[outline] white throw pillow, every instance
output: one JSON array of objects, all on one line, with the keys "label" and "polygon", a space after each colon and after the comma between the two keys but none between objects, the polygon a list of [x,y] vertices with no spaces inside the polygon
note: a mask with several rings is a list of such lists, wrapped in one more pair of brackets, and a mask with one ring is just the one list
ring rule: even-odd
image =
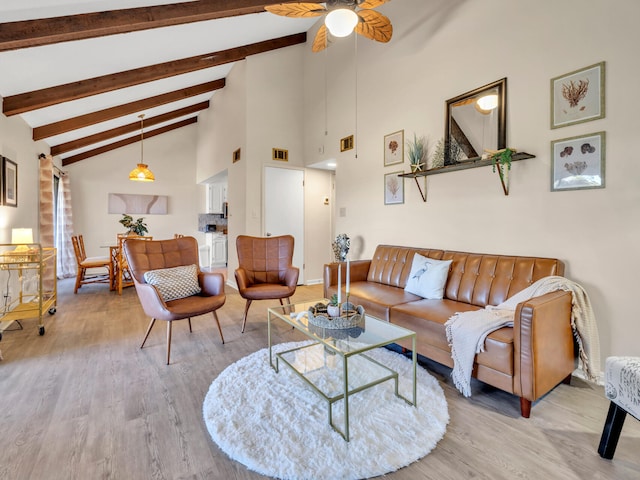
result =
[{"label": "white throw pillow", "polygon": [[194,264],[192,265],[152,270],[145,272],[144,278],[147,283],[153,285],[158,289],[161,296],[165,302],[194,295],[200,293],[201,289],[199,285],[197,273],[197,266]]},{"label": "white throw pillow", "polygon": [[411,271],[404,290],[427,299],[442,299],[444,294],[444,289],[448,276],[449,269],[452,262],[451,260],[444,261],[428,258],[416,253],[414,256]]}]

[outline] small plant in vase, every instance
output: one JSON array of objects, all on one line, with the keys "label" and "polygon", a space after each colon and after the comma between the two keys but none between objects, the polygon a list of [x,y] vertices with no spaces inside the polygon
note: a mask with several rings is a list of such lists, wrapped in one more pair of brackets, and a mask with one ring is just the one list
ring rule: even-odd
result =
[{"label": "small plant in vase", "polygon": [[428,146],[425,137],[417,137],[414,132],[414,141],[407,141],[408,155],[412,174],[413,173],[419,172],[426,168]]},{"label": "small plant in vase", "polygon": [[516,150],[508,148],[497,150],[498,151],[487,150],[490,156],[492,162],[493,172],[497,170],[502,186],[505,196],[509,194],[509,172],[511,168],[512,157]]},{"label": "small plant in vase", "polygon": [[129,235],[134,234],[140,236],[144,236],[148,231],[148,227],[144,222],[144,218],[138,218],[135,222],[130,215],[123,214],[123,218],[118,221],[120,222],[124,227],[128,229],[127,234]]},{"label": "small plant in vase", "polygon": [[331,317],[339,317],[340,315],[340,305],[338,301],[338,297],[337,294],[333,294],[330,299],[329,303],[327,307],[327,314]]}]

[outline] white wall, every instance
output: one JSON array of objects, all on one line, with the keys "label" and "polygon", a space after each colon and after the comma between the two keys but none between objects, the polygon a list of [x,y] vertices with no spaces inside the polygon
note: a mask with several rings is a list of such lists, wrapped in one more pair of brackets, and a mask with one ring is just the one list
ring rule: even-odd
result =
[{"label": "white wall", "polygon": [[[224,169],[228,170],[228,197],[230,214],[228,224],[228,266],[230,283],[234,283],[232,272],[237,268],[236,237],[240,234],[262,236],[264,232],[263,219],[263,173],[265,165],[299,168],[309,163],[305,156],[303,132],[304,116],[303,92],[304,80],[303,58],[307,47],[301,45],[253,56],[235,65],[226,79],[226,87],[214,96],[210,110],[201,114],[198,137],[198,180],[202,181]],[[327,172],[307,172],[305,200],[305,250],[306,280],[313,282],[321,281],[322,265],[330,260],[331,222],[332,201],[328,207],[320,204],[324,195],[331,195],[331,174]],[[287,163],[272,160],[273,147],[289,150],[289,158]],[[231,153],[242,145],[241,161],[232,164]]]},{"label": "white wall", "polygon": [[[38,242],[39,222],[38,216],[39,200],[37,195],[38,187],[38,171],[39,165],[38,154],[43,153],[49,153],[49,148],[42,142],[33,142],[32,137],[32,130],[20,117],[7,117],[0,112],[0,155],[8,158],[17,164],[18,179],[17,198],[17,207],[0,206],[0,243],[11,243],[11,228],[33,228],[34,242]],[[0,96],[0,106],[3,101]]]},{"label": "white wall", "polygon": [[[640,59],[635,51],[640,35],[635,24],[640,14],[640,3],[635,0],[604,1],[552,0],[525,3],[503,0],[457,1],[446,0],[389,2],[377,9],[391,18],[395,34],[388,45],[359,38],[357,46],[357,117],[358,159],[339,160],[336,183],[337,209],[346,208],[346,217],[336,217],[335,229],[359,240],[360,258],[370,258],[377,244],[385,243],[492,253],[557,257],[566,263],[566,276],[583,285],[591,296],[599,326],[603,360],[610,354],[640,354],[640,325],[636,320],[635,294],[638,286],[640,230],[640,164],[635,157],[640,99],[633,93],[640,70]],[[427,177],[427,203],[423,203],[413,180],[405,180],[405,204],[385,206],[383,199],[383,175],[402,167],[408,172],[408,164],[383,167],[383,135],[404,129],[406,139],[415,133],[428,136],[433,146],[444,134],[444,100],[507,76],[508,80],[507,145],[537,157],[512,164],[510,196],[504,196],[497,176],[489,166]],[[553,130],[549,127],[550,78],[606,60],[606,119]],[[550,141],[600,131],[606,131],[606,189],[550,192]],[[342,72],[345,82],[354,67],[354,41],[333,44],[325,56],[306,52],[305,105],[317,110],[307,112],[305,138],[319,140],[325,88],[321,62],[326,61],[328,72]],[[337,146],[345,119],[353,119],[353,105],[345,101],[341,112],[331,97],[339,88],[355,91],[354,87],[329,81],[329,133],[326,143]],[[316,150],[316,145],[306,145],[310,157]]]},{"label": "white wall", "polygon": [[175,233],[195,236],[200,243],[204,243],[204,234],[198,232],[198,213],[204,213],[205,202],[198,189],[194,188],[196,183],[196,146],[197,128],[192,125],[144,140],[144,159],[155,176],[155,182],[136,182],[128,180],[128,174],[140,160],[140,146],[139,142],[64,167],[70,177],[74,226],[75,233],[83,235],[88,257],[108,254],[103,246],[116,244],[117,233],[123,233],[127,230],[118,222],[122,214],[108,214],[108,193],[118,193],[168,196],[168,215],[131,215],[135,218],[143,217],[149,229],[148,234],[157,239],[173,238]]}]

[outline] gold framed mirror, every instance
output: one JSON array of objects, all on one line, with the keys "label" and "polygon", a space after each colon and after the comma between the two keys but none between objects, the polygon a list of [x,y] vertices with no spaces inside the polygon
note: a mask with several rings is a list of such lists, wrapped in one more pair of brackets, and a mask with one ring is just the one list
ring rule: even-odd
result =
[{"label": "gold framed mirror", "polygon": [[506,148],[506,77],[499,80],[457,96],[446,101],[445,136],[445,151],[444,166],[458,165],[463,168],[464,163],[469,162],[468,168],[474,167],[473,163],[481,158],[485,149],[497,150]]}]

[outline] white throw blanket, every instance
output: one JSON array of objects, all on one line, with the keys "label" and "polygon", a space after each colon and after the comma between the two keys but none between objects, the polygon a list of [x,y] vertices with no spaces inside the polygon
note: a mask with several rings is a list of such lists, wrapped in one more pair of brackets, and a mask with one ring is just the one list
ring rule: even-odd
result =
[{"label": "white throw blanket", "polygon": [[594,315],[588,295],[581,286],[563,277],[557,276],[549,276],[541,279],[497,306],[488,306],[482,310],[456,313],[444,324],[454,363],[452,374],[453,382],[463,395],[467,397],[471,395],[470,382],[475,355],[483,351],[486,337],[492,332],[505,326],[513,326],[515,311],[518,304],[532,298],[557,290],[569,291],[572,295],[571,325],[579,348],[580,365],[587,379],[594,381],[599,377],[600,356],[599,337]]}]

